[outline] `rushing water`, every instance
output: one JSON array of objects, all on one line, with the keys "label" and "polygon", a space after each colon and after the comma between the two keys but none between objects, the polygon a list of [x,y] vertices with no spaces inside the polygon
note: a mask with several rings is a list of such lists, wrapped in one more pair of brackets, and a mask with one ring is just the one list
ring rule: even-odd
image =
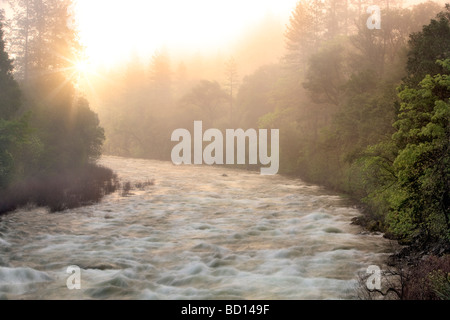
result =
[{"label": "rushing water", "polygon": [[[143,190],[135,190],[127,198],[117,194],[108,196],[99,204],[55,214],[39,208],[18,211],[0,218],[0,298],[17,299],[318,299],[354,299],[357,273],[366,270],[368,266],[380,264],[390,249],[389,243],[380,236],[361,234],[361,228],[350,225],[352,218],[358,215],[358,211],[347,204],[344,200],[317,187],[308,185],[299,180],[276,176],[262,176],[256,173],[214,167],[178,167],[163,162],[106,157],[102,160],[102,164],[115,170],[123,181],[137,182],[155,179],[155,185]],[[81,267],[81,290],[67,290],[66,281],[69,275],[65,272],[71,264]]]}]

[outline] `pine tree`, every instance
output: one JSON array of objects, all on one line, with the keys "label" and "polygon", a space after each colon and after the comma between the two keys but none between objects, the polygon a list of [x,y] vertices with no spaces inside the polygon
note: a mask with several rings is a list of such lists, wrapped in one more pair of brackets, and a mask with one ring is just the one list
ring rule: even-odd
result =
[{"label": "pine tree", "polygon": [[77,77],[76,63],[81,59],[82,48],[79,43],[77,31],[72,28],[71,11],[73,0],[11,0],[11,4],[14,9],[15,15],[12,37],[18,59],[18,75],[23,85],[25,107],[33,111],[32,125],[36,128],[36,137],[42,142],[43,150],[39,163],[42,170],[53,170],[57,168],[67,168],[85,165],[88,161],[96,159],[99,155],[99,150],[104,139],[103,130],[99,126],[97,115],[90,110],[87,101],[79,98],[79,94],[75,88]]},{"label": "pine tree", "polygon": [[442,66],[435,63],[437,59],[444,60],[450,58],[450,6],[447,4],[446,12],[440,13],[437,18],[432,20],[430,24],[424,27],[422,31],[411,35],[409,43],[411,49],[408,55],[407,71],[409,75],[407,84],[411,86],[417,86],[426,75],[447,74],[450,72]]},{"label": "pine tree", "polygon": [[308,58],[314,49],[318,42],[317,31],[320,29],[319,24],[320,19],[314,16],[314,11],[310,1],[300,1],[297,5],[291,16],[290,21],[285,34],[286,40],[286,45],[288,52],[285,57],[285,61],[291,70],[299,71],[305,68]]},{"label": "pine tree", "polygon": [[3,14],[0,10],[0,119],[9,120],[15,115],[20,107],[21,102],[20,97],[21,95],[19,87],[17,83],[13,77],[13,68],[14,70],[13,61],[9,57],[8,53],[6,52],[5,45],[3,26]]},{"label": "pine tree", "polygon": [[5,44],[3,28],[3,12],[0,10],[0,189],[4,188],[11,182],[19,166],[19,159],[21,155],[23,147],[27,142],[28,136],[28,122],[26,117],[18,120],[15,117],[21,104],[21,93],[19,87],[12,74],[13,70],[13,63],[5,49]]},{"label": "pine tree", "polygon": [[18,79],[33,90],[33,99],[53,101],[57,103],[65,103],[72,98],[74,93],[75,67],[82,48],[77,39],[77,32],[71,27],[70,18],[71,20],[70,9],[73,5],[72,0],[12,0],[11,4],[14,11],[13,30],[11,37],[13,52],[17,58],[16,73]]},{"label": "pine tree", "polygon": [[171,68],[171,63],[169,55],[165,49],[161,51],[157,51],[153,56],[150,63],[150,84],[153,95],[153,100],[152,104],[157,108],[161,110],[169,110],[173,102],[173,81],[172,83],[173,76]]},{"label": "pine tree", "polygon": [[238,79],[238,74],[237,65],[235,59],[232,57],[226,62],[225,67],[225,74],[226,80],[225,87],[229,93],[230,109],[230,124],[232,128],[234,125],[234,112],[235,114],[234,105],[235,93],[236,93],[238,88],[237,88],[239,84]]}]

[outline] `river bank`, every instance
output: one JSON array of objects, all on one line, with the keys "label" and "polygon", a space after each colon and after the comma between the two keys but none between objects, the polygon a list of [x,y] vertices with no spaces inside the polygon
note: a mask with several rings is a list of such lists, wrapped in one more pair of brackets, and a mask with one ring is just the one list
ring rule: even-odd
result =
[{"label": "river bank", "polygon": [[384,221],[374,215],[362,201],[350,195],[338,190],[336,192],[344,197],[348,197],[361,214],[353,218],[351,223],[364,229],[366,234],[382,234],[384,238],[397,243],[397,248],[385,260],[386,270],[381,271],[385,275],[382,290],[368,290],[365,281],[367,277],[360,284],[361,298],[366,299],[418,300],[450,300],[450,242],[445,239],[433,239],[425,234],[418,234],[412,239],[407,241],[395,237],[387,228]]},{"label": "river bank", "polygon": [[104,196],[114,192],[118,189],[119,185],[117,177],[111,169],[94,164],[89,164],[79,168],[61,170],[45,174],[41,173],[17,182],[13,183],[7,188],[0,191],[0,214],[10,212],[25,206],[31,206],[46,207],[52,212],[62,211],[95,203],[101,200]]}]

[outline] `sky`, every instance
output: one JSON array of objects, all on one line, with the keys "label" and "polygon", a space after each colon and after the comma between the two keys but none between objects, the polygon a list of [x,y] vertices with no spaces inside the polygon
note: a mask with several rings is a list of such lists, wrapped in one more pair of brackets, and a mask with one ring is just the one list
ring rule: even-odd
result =
[{"label": "sky", "polygon": [[75,10],[81,39],[86,48],[87,54],[93,64],[102,63],[107,65],[117,61],[125,59],[133,52],[143,56],[151,55],[155,50],[164,49],[171,51],[184,51],[208,53],[223,49],[236,37],[269,14],[287,21],[298,0],[166,0],[162,1],[146,0],[78,0]]},{"label": "sky", "polygon": [[[136,54],[147,59],[157,50],[166,50],[171,53],[200,54],[207,55],[225,51],[232,46],[233,42],[269,15],[274,18],[286,24],[298,0],[142,0],[74,0],[75,4],[74,10],[81,41],[86,49],[86,54],[91,65],[113,66],[115,63],[125,61]],[[408,0],[404,4],[414,4],[426,0]],[[5,6],[6,0],[0,0],[0,7]],[[446,0],[437,0],[438,3]]]}]

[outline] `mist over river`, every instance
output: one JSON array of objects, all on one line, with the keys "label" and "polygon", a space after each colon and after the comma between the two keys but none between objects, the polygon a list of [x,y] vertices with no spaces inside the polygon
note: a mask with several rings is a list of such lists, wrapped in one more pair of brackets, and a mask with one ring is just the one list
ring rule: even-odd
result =
[{"label": "mist over river", "polygon": [[[318,187],[305,184],[301,180],[278,176],[263,176],[258,173],[218,167],[175,166],[168,162],[129,159],[114,157],[103,157],[101,164],[114,170],[122,181],[141,182],[155,179],[155,185],[141,190],[135,189],[126,198],[117,193],[105,197],[101,203],[52,215],[42,208],[25,209],[0,217],[0,298],[15,299],[277,299],[354,299],[358,272],[364,272],[371,265],[380,265],[391,249],[390,243],[380,235],[362,235],[360,227],[351,225],[351,219],[360,213],[346,201]],[[73,265],[81,267],[81,290],[69,290],[66,285],[68,267]]]}]

